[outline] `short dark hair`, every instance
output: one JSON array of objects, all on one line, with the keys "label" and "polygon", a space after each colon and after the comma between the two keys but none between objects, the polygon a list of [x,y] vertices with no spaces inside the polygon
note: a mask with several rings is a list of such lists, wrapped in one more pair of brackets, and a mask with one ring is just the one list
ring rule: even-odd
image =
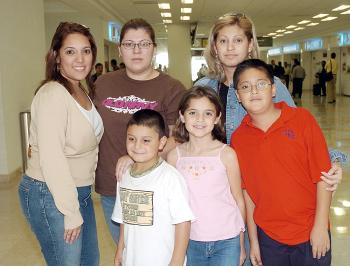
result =
[{"label": "short dark hair", "polygon": [[164,136],[166,136],[166,128],[164,120],[161,114],[158,112],[154,110],[148,109],[142,109],[134,113],[128,122],[127,126],[127,130],[131,125],[143,126],[155,129],[157,133],[158,133],[160,138]]},{"label": "short dark hair", "polygon": [[104,67],[103,66],[102,63],[96,63],[95,65],[95,69],[96,68],[100,66]]},{"label": "short dark hair", "polygon": [[123,41],[124,37],[128,30],[133,29],[135,30],[142,29],[146,31],[150,38],[153,43],[154,46],[156,46],[155,37],[155,33],[153,27],[145,20],[141,18],[133,18],[135,19],[131,19],[125,23],[122,27],[120,35],[120,43]]},{"label": "short dark hair", "polygon": [[331,57],[332,59],[336,58],[336,53],[334,52],[331,53]]},{"label": "short dark hair", "polygon": [[263,61],[259,59],[248,59],[244,61],[237,65],[235,72],[233,76],[234,87],[237,89],[239,80],[240,77],[243,72],[249,69],[257,69],[265,73],[272,85],[273,83],[274,85],[274,77],[272,69]]},{"label": "short dark hair", "polygon": [[117,64],[117,60],[115,59],[113,59],[110,61],[112,66],[116,66]]},{"label": "short dark hair", "polygon": [[[220,99],[218,95],[212,88],[201,86],[196,86],[186,91],[181,100],[179,106],[178,111],[183,115],[188,108],[191,99],[198,99],[204,97],[206,97],[210,102],[214,104],[216,111],[216,116],[223,115],[223,108]],[[182,143],[189,141],[189,134],[184,124],[179,117],[176,122],[174,133],[174,137],[177,142]],[[218,123],[214,125],[212,132],[212,138],[224,142],[226,141],[226,135],[223,126],[221,118]]]}]

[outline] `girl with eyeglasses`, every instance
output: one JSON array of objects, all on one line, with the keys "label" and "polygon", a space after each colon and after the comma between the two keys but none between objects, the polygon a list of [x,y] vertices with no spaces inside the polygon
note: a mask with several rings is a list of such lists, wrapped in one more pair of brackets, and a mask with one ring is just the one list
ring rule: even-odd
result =
[{"label": "girl with eyeglasses", "polygon": [[[210,87],[218,93],[224,107],[224,111],[222,117],[225,127],[227,143],[230,143],[231,135],[238,127],[247,113],[237,98],[234,87],[233,78],[237,65],[246,59],[253,58],[259,58],[259,49],[254,24],[245,14],[239,14],[229,13],[218,18],[214,23],[209,34],[208,45],[204,53],[209,68],[208,75],[195,83],[195,86],[206,86]],[[276,87],[276,93],[273,99],[274,103],[283,101],[292,107],[296,107],[285,85],[281,82],[279,78],[274,77],[274,83]],[[329,172],[321,177],[324,181],[332,186],[331,189],[335,190],[342,178],[341,167],[334,162]],[[332,151],[329,156],[334,160],[338,159],[342,160],[346,156],[336,151]],[[244,265],[251,265],[249,259],[249,250],[247,250],[247,259]],[[246,243],[248,242],[246,237]]]},{"label": "girl with eyeglasses", "polygon": [[[96,192],[100,194],[106,222],[108,225],[113,239],[117,244],[119,236],[119,226],[111,220],[111,217],[115,203],[116,187],[116,162],[118,159],[117,175],[123,173],[127,166],[131,164],[131,159],[127,156],[125,138],[126,140],[126,126],[133,113],[141,109],[152,109],[158,111],[164,118],[167,124],[167,134],[171,134],[172,129],[178,116],[177,109],[180,99],[185,89],[183,85],[178,81],[169,76],[154,69],[152,63],[153,58],[156,53],[156,47],[155,34],[151,25],[146,21],[142,19],[131,19],[123,25],[120,35],[120,41],[118,49],[121,57],[125,65],[125,69],[122,69],[102,75],[95,83],[96,89],[96,96],[94,101],[103,120],[105,128],[105,133],[101,141],[99,148],[99,159],[96,171]],[[171,140],[168,141],[167,147],[171,146]]]}]

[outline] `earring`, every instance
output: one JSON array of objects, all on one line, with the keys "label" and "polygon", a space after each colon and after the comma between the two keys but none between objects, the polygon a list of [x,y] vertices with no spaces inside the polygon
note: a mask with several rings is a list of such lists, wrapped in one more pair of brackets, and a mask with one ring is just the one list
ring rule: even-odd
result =
[{"label": "earring", "polygon": [[252,57],[252,53],[250,49],[248,53],[248,58],[251,59]]}]

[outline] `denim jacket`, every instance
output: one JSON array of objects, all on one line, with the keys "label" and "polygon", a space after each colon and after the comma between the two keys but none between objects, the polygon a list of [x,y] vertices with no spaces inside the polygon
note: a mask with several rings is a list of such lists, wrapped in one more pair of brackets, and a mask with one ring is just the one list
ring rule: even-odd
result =
[{"label": "denim jacket", "polygon": [[[232,133],[238,128],[247,112],[239,101],[238,101],[233,84],[230,84],[227,96],[226,117],[226,121],[225,126],[227,142],[229,145]],[[283,101],[287,103],[290,107],[296,107],[296,106],[289,92],[285,86],[278,77],[274,77],[274,81],[276,88],[276,95],[273,99],[274,102],[279,102]],[[204,77],[196,82],[194,85],[197,86],[204,86],[209,87],[213,89],[218,93],[219,81],[215,79],[211,79],[207,77]],[[344,165],[349,161],[347,155],[337,150],[330,149],[329,151],[331,162],[338,161]]]}]

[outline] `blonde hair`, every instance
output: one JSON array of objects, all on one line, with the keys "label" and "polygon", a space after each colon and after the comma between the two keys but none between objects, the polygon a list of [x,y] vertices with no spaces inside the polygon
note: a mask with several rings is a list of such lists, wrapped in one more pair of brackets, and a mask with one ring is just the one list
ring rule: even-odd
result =
[{"label": "blonde hair", "polygon": [[224,82],[226,78],[224,72],[223,67],[219,59],[215,50],[215,46],[218,34],[220,30],[227,26],[237,25],[239,27],[243,30],[249,42],[252,42],[252,50],[249,54],[249,57],[259,59],[259,49],[255,29],[254,25],[250,18],[249,18],[243,14],[228,13],[218,18],[211,29],[210,32],[207,46],[204,52],[204,56],[208,65],[209,71],[209,77],[214,78],[220,81],[220,82]]}]

